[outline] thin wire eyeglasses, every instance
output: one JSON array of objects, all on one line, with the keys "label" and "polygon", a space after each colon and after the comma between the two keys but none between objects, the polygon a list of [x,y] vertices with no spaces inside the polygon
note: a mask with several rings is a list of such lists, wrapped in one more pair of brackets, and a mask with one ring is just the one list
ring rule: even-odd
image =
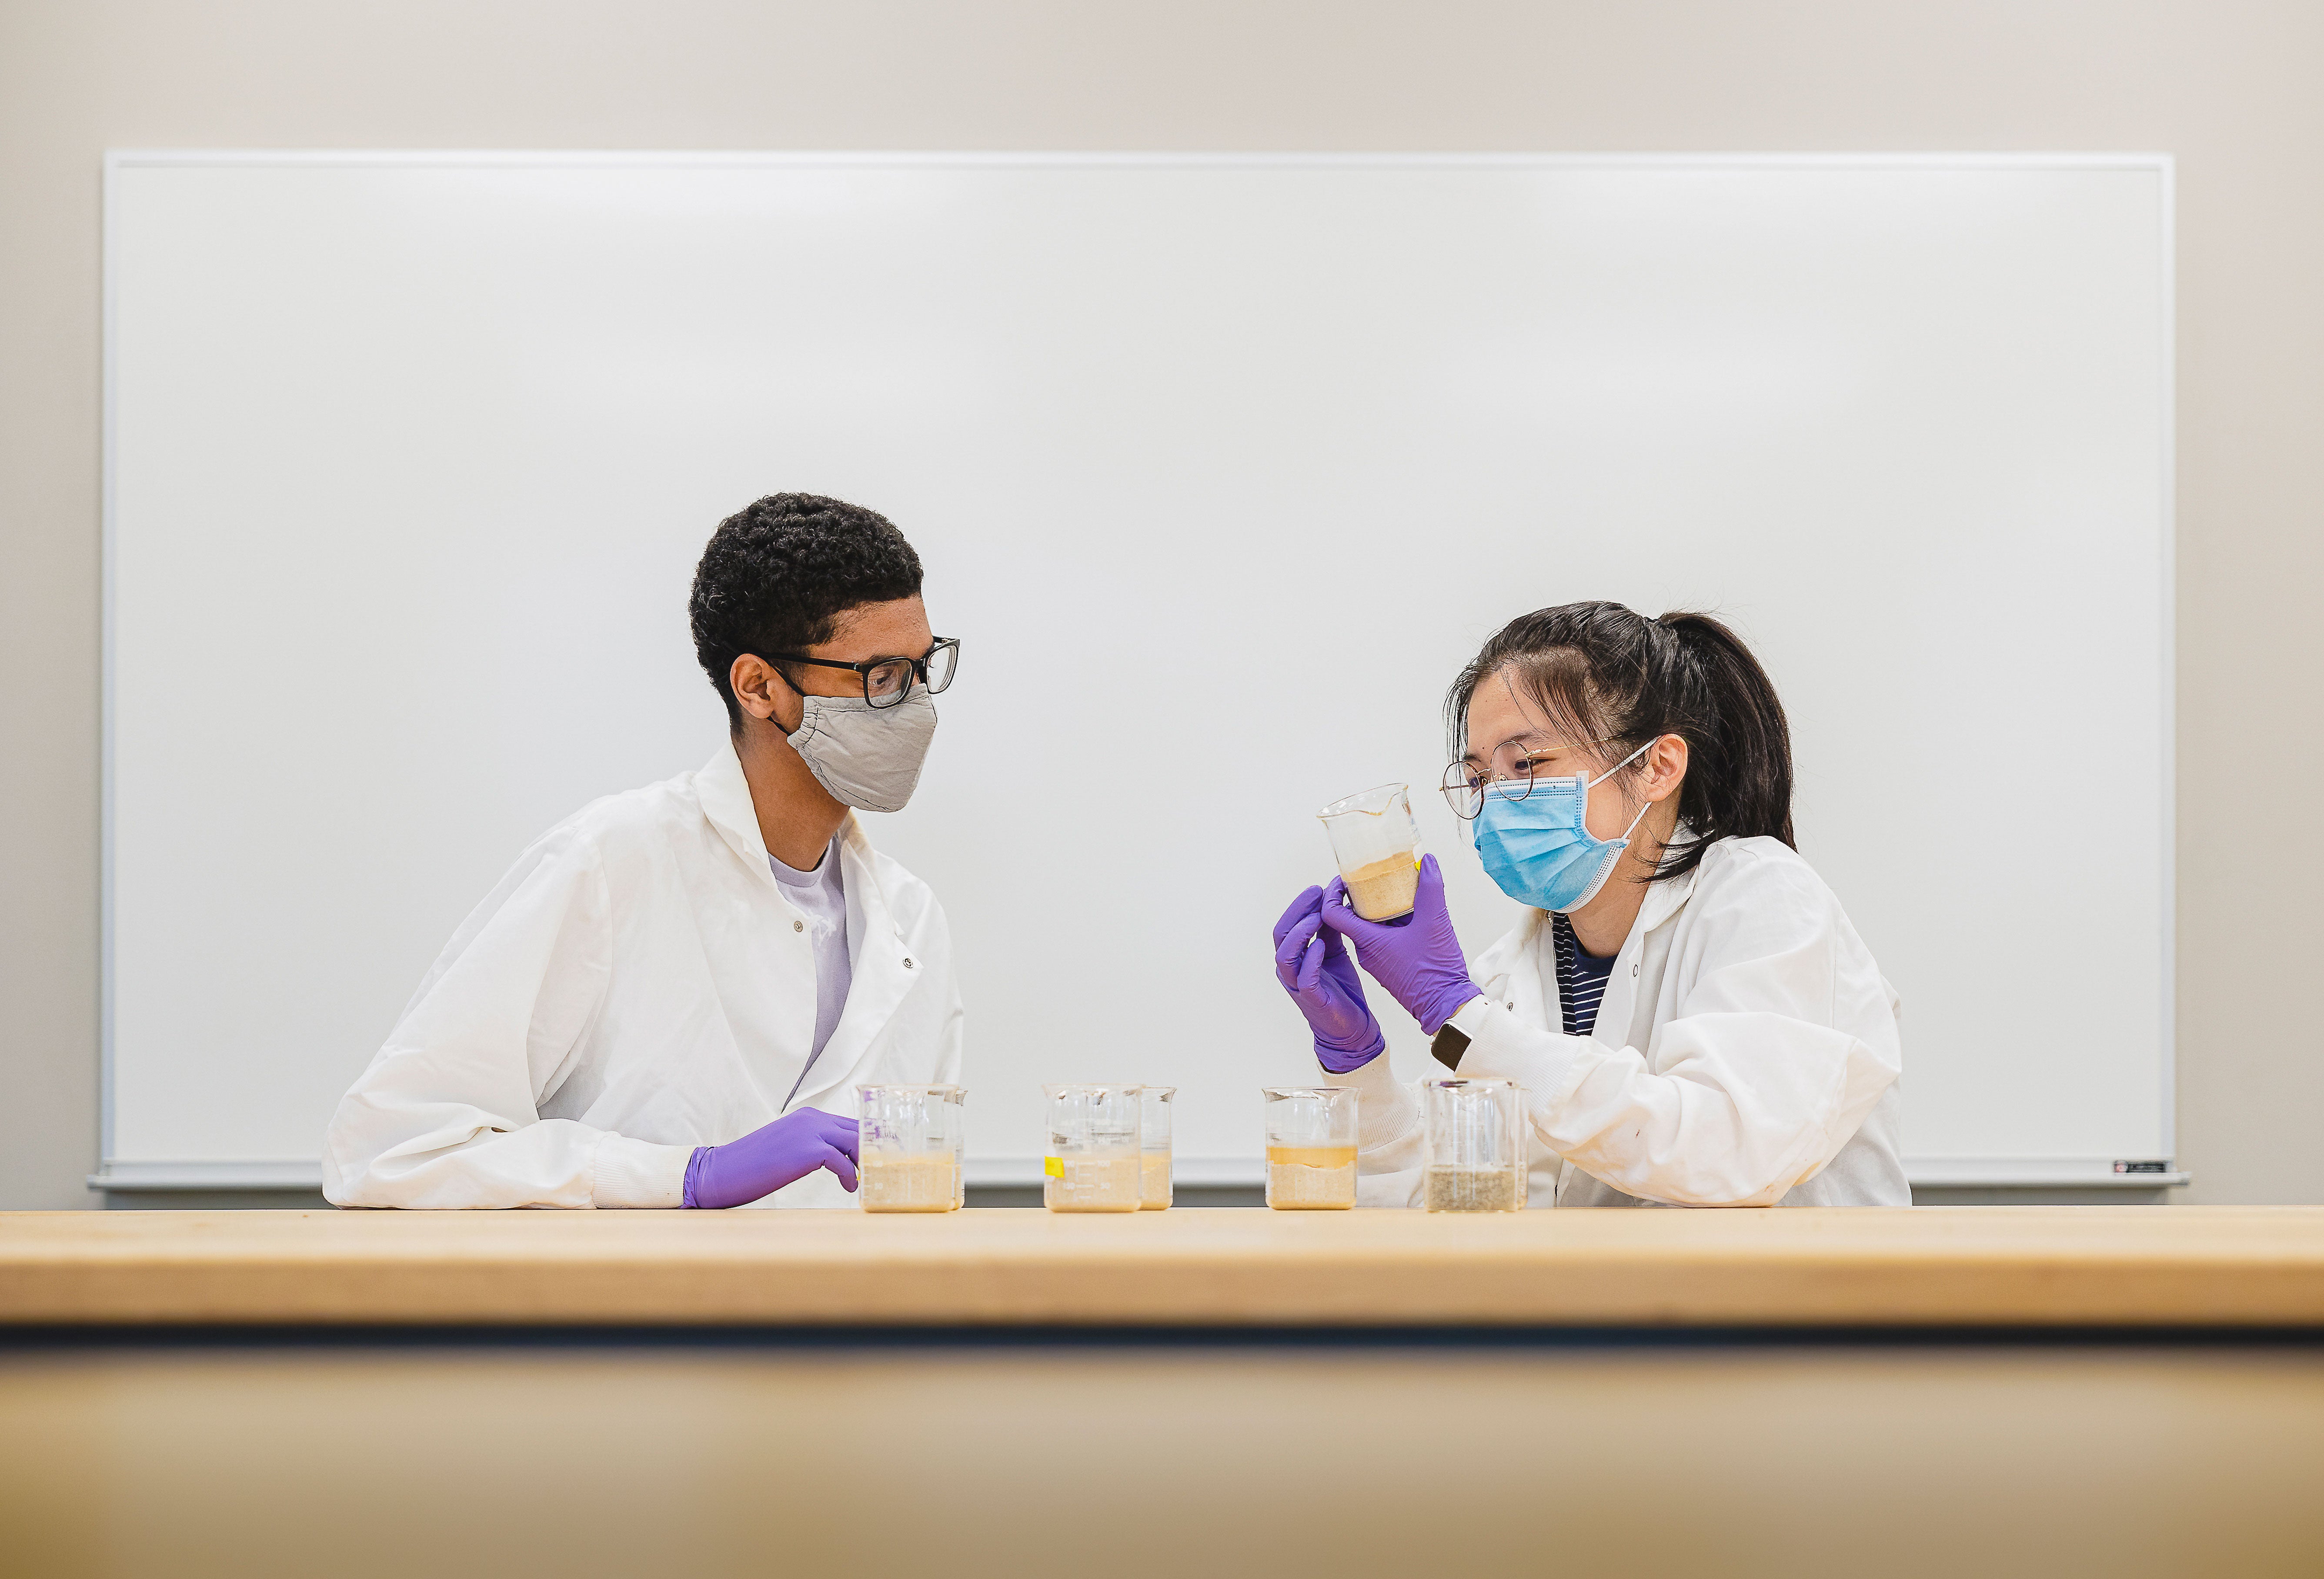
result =
[{"label": "thin wire eyeglasses", "polygon": [[866,703],[876,709],[899,705],[908,697],[915,680],[931,694],[942,693],[956,675],[961,643],[958,638],[937,638],[921,659],[888,656],[853,663],[785,654],[767,655],[770,664],[787,662],[855,672],[862,682]]},{"label": "thin wire eyeglasses", "polygon": [[[1609,743],[1602,739],[1544,747],[1526,747],[1516,741],[1506,742],[1492,754],[1490,773],[1480,772],[1462,760],[1448,765],[1442,777],[1440,789],[1455,816],[1469,822],[1480,815],[1487,791],[1510,803],[1526,800],[1539,778],[1569,778],[1573,775],[1537,776],[1531,772],[1532,763],[1558,750],[1594,747]],[[1504,767],[1504,756],[1515,749]]]}]

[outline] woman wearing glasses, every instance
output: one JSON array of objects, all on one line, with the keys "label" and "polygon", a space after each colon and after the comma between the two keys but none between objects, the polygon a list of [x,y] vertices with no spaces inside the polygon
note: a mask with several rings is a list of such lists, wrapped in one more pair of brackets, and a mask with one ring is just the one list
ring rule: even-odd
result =
[{"label": "woman wearing glasses", "polygon": [[538,840],[456,932],[329,1125],[324,1153],[325,1194],[337,1205],[408,1207],[836,1205],[855,1187],[854,1084],[954,1084],[961,1076],[962,1015],[945,915],[927,886],[871,846],[854,812],[899,810],[914,791],[959,645],[933,636],[921,598],[921,564],[900,533],[880,515],[835,500],[790,493],[765,498],[719,525],[697,568],[690,606],[696,652],[725,706],[730,730],[702,769],[592,803]]},{"label": "woman wearing glasses", "polygon": [[1360,1090],[1362,1192],[1368,1204],[1414,1205],[1421,1170],[1417,1100],[1389,1071],[1383,1037],[1347,952],[1433,1036],[1435,1057],[1464,1076],[1504,1078],[1521,1084],[1534,1136],[1531,1205],[1909,1205],[1898,1149],[1900,1050],[1895,998],[1836,897],[1793,846],[1788,725],[1768,676],[1734,633],[1700,613],[1646,619],[1614,602],[1584,602],[1523,615],[1493,637],[1450,688],[1446,714],[1459,753],[1444,785],[1489,877],[1532,913],[1472,963],[1453,932],[1434,856],[1425,859],[1412,915],[1370,923],[1345,906],[1341,882],[1303,893],[1276,926],[1277,976],[1309,1021],[1324,1069]]}]

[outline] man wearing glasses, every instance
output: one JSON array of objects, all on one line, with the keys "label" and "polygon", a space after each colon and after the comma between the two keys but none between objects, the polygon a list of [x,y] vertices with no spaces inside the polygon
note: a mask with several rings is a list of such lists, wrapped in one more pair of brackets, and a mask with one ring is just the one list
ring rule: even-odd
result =
[{"label": "man wearing glasses", "polygon": [[860,1083],[950,1084],[959,1080],[963,1020],[945,916],[927,886],[871,847],[854,812],[899,810],[915,788],[960,644],[934,637],[922,602],[920,562],[899,531],[877,513],[818,495],[777,494],[722,521],[698,565],[689,607],[696,654],[727,710],[731,733],[701,770],[592,804],[539,840],[454,935],[371,1065],[342,1100],[325,1137],[325,1195],[341,1207],[453,1207],[839,1205],[855,1187],[855,1121],[842,1115]]}]

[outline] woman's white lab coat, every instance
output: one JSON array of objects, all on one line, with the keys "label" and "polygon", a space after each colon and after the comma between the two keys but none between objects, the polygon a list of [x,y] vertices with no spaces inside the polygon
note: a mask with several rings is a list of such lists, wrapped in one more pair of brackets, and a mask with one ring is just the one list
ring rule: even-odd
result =
[{"label": "woman's white lab coat", "polygon": [[[773,877],[741,766],[724,744],[702,770],[595,803],[538,840],[460,927],[327,1126],[323,1161],[325,1195],[338,1206],[414,1207],[677,1207],[693,1148],[731,1141],[776,1118],[813,1048],[816,978],[810,925]],[[792,1103],[852,1115],[855,1084],[953,1082],[960,1077],[963,1018],[945,916],[927,886],[871,846],[852,814],[839,838],[853,980],[843,1015]],[[852,1199],[829,1173],[817,1170],[762,1205],[841,1205]]]},{"label": "woman's white lab coat", "polygon": [[[1458,1075],[1511,1079],[1522,1086],[1532,1136],[1531,1205],[1910,1205],[1910,1193],[1898,1151],[1900,1051],[1896,998],[1831,890],[1793,849],[1770,838],[1720,840],[1689,876],[1654,885],[1613,964],[1591,1036],[1563,1036],[1551,925],[1538,910],[1476,961],[1471,975],[1482,990],[1451,1023],[1470,1038]],[[1360,1197],[1365,1205],[1417,1205],[1423,1161],[1416,1091],[1396,1081],[1383,1056],[1335,1082],[1360,1088]]]}]

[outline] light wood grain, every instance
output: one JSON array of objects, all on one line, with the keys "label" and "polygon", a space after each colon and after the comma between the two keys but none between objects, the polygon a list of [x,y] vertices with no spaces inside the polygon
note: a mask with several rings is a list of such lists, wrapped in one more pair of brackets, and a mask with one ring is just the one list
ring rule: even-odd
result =
[{"label": "light wood grain", "polygon": [[853,1211],[406,1213],[299,1212],[0,1214],[0,1322],[1020,1324],[2020,1324],[2324,1326],[2324,1207],[2051,1207],[1738,1211],[1545,1211],[1491,1216],[1181,1209],[1117,1216],[1064,1216],[1027,1210],[970,1211],[933,1217],[866,1216]]},{"label": "light wood grain", "polygon": [[1056,1571],[1122,1579],[1534,1578],[2028,1579],[2315,1579],[2324,1541],[2324,1354],[2302,1348],[1900,1346],[1337,1346],[733,1347],[681,1343],[667,1347],[89,1349],[0,1355],[0,1572],[51,1579],[435,1578],[589,1579],[597,1575],[826,1579],[1036,1579]]}]

